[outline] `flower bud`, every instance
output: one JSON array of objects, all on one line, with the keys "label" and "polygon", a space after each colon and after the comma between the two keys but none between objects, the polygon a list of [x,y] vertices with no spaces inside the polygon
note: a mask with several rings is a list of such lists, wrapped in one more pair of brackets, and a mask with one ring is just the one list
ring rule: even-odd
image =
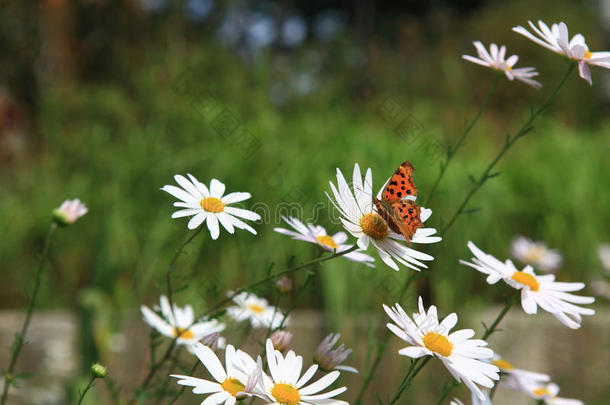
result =
[{"label": "flower bud", "polygon": [[95,378],[105,378],[107,375],[107,368],[102,365],[98,363],[94,363],[90,368],[91,373],[92,373]]},{"label": "flower bud", "polygon": [[285,294],[289,293],[292,289],[293,284],[292,280],[285,276],[281,278],[276,282],[276,286],[280,293]]},{"label": "flower bud", "polygon": [[74,199],[72,200],[66,200],[62,203],[60,207],[56,208],[53,212],[53,221],[62,226],[66,226],[74,223],[78,219],[88,212],[87,206],[78,199]]},{"label": "flower bud", "polygon": [[278,330],[273,333],[270,337],[271,340],[275,349],[281,351],[287,348],[292,338],[292,333],[285,331]]}]

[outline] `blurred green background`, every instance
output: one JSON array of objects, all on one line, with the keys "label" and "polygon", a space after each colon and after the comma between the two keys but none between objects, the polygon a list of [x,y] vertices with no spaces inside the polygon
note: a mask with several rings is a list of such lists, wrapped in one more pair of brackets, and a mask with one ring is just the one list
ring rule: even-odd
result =
[{"label": "blurred green background", "polygon": [[[424,199],[437,175],[443,149],[455,143],[468,119],[473,118],[494,77],[492,72],[462,60],[461,54],[475,55],[472,40],[501,43],[520,56],[519,66],[537,66],[544,87],[539,91],[503,78],[488,108],[462,150],[456,155],[430,207],[435,212],[427,224],[438,228],[451,217],[471,186],[469,175],[479,175],[501,147],[506,134],[519,128],[532,106],[544,99],[566,69],[565,61],[511,31],[511,27],[541,18],[548,22],[565,21],[573,32],[582,32],[593,50],[609,48],[607,25],[599,1],[509,2],[493,1],[408,3],[398,6],[362,1],[352,3],[294,2],[236,2],[142,0],[138,2],[48,0],[40,2],[4,2],[0,8],[0,94],[2,118],[0,133],[0,262],[5,282],[0,285],[0,308],[22,308],[51,213],[66,198],[80,197],[89,207],[89,215],[55,237],[38,307],[78,309],[82,315],[84,366],[104,351],[99,338],[91,338],[94,323],[102,316],[110,329],[118,327],[123,311],[154,303],[164,290],[164,276],[171,255],[188,234],[185,219],[171,220],[173,198],[159,188],[174,181],[172,175],[190,173],[207,184],[212,177],[225,182],[228,191],[248,191],[253,195],[244,207],[300,204],[303,221],[313,216],[332,233],[340,230],[324,194],[338,167],[350,177],[354,162],[373,169],[376,189],[404,159],[416,166],[416,183]],[[602,275],[596,247],[610,238],[610,167],[609,72],[593,68],[593,88],[574,74],[559,95],[553,108],[498,164],[501,175],[485,184],[469,205],[478,211],[462,216],[441,243],[425,249],[435,257],[428,282],[420,281],[417,288],[441,308],[457,310],[479,309],[504,299],[505,288],[487,286],[482,277],[457,262],[469,258],[468,239],[500,258],[508,258],[511,238],[520,233],[560,250],[566,260],[557,278],[567,281],[589,281]],[[279,223],[273,215],[256,227],[259,235],[222,233],[218,241],[212,241],[206,231],[188,248],[176,271],[177,302],[190,302],[201,312],[231,290],[261,278],[273,264],[277,270],[319,254],[313,247],[272,232]],[[376,311],[395,296],[394,285],[410,271],[395,273],[378,260],[376,270],[340,259],[325,263],[297,307],[327,310],[337,328],[346,317],[364,311]],[[407,140],[396,131],[406,119],[417,123],[417,135]],[[434,138],[438,153],[427,153],[419,143]],[[222,118],[230,120],[232,132],[218,126]],[[397,115],[389,119],[384,110],[395,105]],[[270,287],[258,292],[270,297]]]}]

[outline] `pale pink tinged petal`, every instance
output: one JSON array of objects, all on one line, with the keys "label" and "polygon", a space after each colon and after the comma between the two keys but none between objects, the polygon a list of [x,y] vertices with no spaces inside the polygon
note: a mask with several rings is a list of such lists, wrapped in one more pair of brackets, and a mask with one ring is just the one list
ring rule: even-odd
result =
[{"label": "pale pink tinged petal", "polygon": [[483,66],[488,67],[490,66],[490,64],[480,59],[467,55],[462,55],[462,58],[473,63]]},{"label": "pale pink tinged petal", "polygon": [[533,35],[528,31],[524,28],[520,26],[518,26],[513,28],[513,31],[522,35],[541,46],[542,46],[554,52],[558,52],[559,49],[554,47],[546,42],[540,39]]},{"label": "pale pink tinged petal", "polygon": [[500,48],[498,58],[500,61],[504,61],[505,59],[507,47],[503,45]]},{"label": "pale pink tinged petal", "polygon": [[568,56],[572,56],[571,53],[569,46],[569,35],[567,25],[563,22],[562,21],[559,25],[559,33],[558,44],[561,48]]},{"label": "pale pink tinged petal", "polygon": [[511,55],[506,61],[506,65],[507,65],[512,68],[518,61],[519,59],[518,55]]},{"label": "pale pink tinged petal", "polygon": [[324,389],[333,383],[339,376],[341,372],[334,371],[327,374],[315,382],[299,390],[300,395],[306,395],[313,394],[320,391]]},{"label": "pale pink tinged petal", "polygon": [[499,60],[499,52],[498,47],[495,43],[491,43],[490,48],[490,53],[493,61],[497,63]]},{"label": "pale pink tinged petal", "polygon": [[226,195],[221,198],[221,201],[226,205],[238,202],[244,201],[250,198],[251,198],[251,194],[247,192],[233,192],[235,193],[230,193]]},{"label": "pale pink tinged petal", "polygon": [[590,85],[592,85],[592,81],[590,69],[588,65],[583,61],[580,61],[578,65],[579,69],[579,73],[580,77],[587,81]]},{"label": "pale pink tinged petal", "polygon": [[218,239],[219,235],[219,226],[217,216],[213,214],[211,214],[207,219],[207,226],[210,232],[211,238],[214,240]]},{"label": "pale pink tinged petal", "polygon": [[494,60],[490,55],[487,50],[484,46],[480,41],[474,41],[473,44],[475,47],[480,58],[486,61],[491,65],[494,63]]},{"label": "pale pink tinged petal", "polygon": [[217,179],[213,178],[211,181],[210,186],[210,193],[211,197],[218,198],[218,199],[222,198],[223,195],[225,191],[225,185]]},{"label": "pale pink tinged petal", "polygon": [[191,195],[182,189],[172,185],[166,185],[161,188],[161,190],[166,192],[179,199],[187,203],[198,203],[200,200],[196,197]]},{"label": "pale pink tinged petal", "polygon": [[576,45],[579,45],[586,46],[586,44],[585,39],[583,35],[579,33],[577,33],[577,34],[573,36],[569,43],[570,48],[571,48]]},{"label": "pale pink tinged petal", "polygon": [[194,229],[200,226],[206,219],[208,215],[208,214],[204,212],[200,212],[194,216],[188,223],[187,225],[188,229]]},{"label": "pale pink tinged petal", "polygon": [[575,45],[575,46],[571,48],[572,56],[577,59],[581,59],[584,58],[586,50],[586,49],[584,46],[580,45]]}]

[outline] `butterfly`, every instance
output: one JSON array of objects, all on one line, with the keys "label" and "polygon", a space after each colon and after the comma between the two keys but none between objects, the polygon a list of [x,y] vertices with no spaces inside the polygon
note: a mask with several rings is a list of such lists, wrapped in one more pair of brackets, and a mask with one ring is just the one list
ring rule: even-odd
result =
[{"label": "butterfly", "polygon": [[380,200],[374,197],[373,202],[380,216],[386,221],[388,225],[394,232],[402,234],[409,244],[418,228],[424,226],[420,218],[421,208],[415,204],[414,200],[417,194],[417,188],[414,183],[413,178],[414,166],[408,161],[404,161],[396,170],[387,184]]}]

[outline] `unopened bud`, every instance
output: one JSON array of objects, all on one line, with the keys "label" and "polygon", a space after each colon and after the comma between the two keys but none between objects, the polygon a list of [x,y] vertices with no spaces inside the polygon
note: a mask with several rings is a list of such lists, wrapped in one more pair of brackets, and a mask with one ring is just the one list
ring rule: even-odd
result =
[{"label": "unopened bud", "polygon": [[277,330],[270,337],[271,340],[275,349],[281,351],[287,348],[292,338],[292,333],[285,331],[281,331]]},{"label": "unopened bud", "polygon": [[94,363],[90,368],[91,373],[92,373],[95,378],[105,378],[107,375],[107,368],[102,365],[98,363]]},{"label": "unopened bud", "polygon": [[283,294],[285,294],[289,293],[292,289],[293,284],[292,280],[287,277],[284,276],[277,281],[276,284],[277,289]]}]

